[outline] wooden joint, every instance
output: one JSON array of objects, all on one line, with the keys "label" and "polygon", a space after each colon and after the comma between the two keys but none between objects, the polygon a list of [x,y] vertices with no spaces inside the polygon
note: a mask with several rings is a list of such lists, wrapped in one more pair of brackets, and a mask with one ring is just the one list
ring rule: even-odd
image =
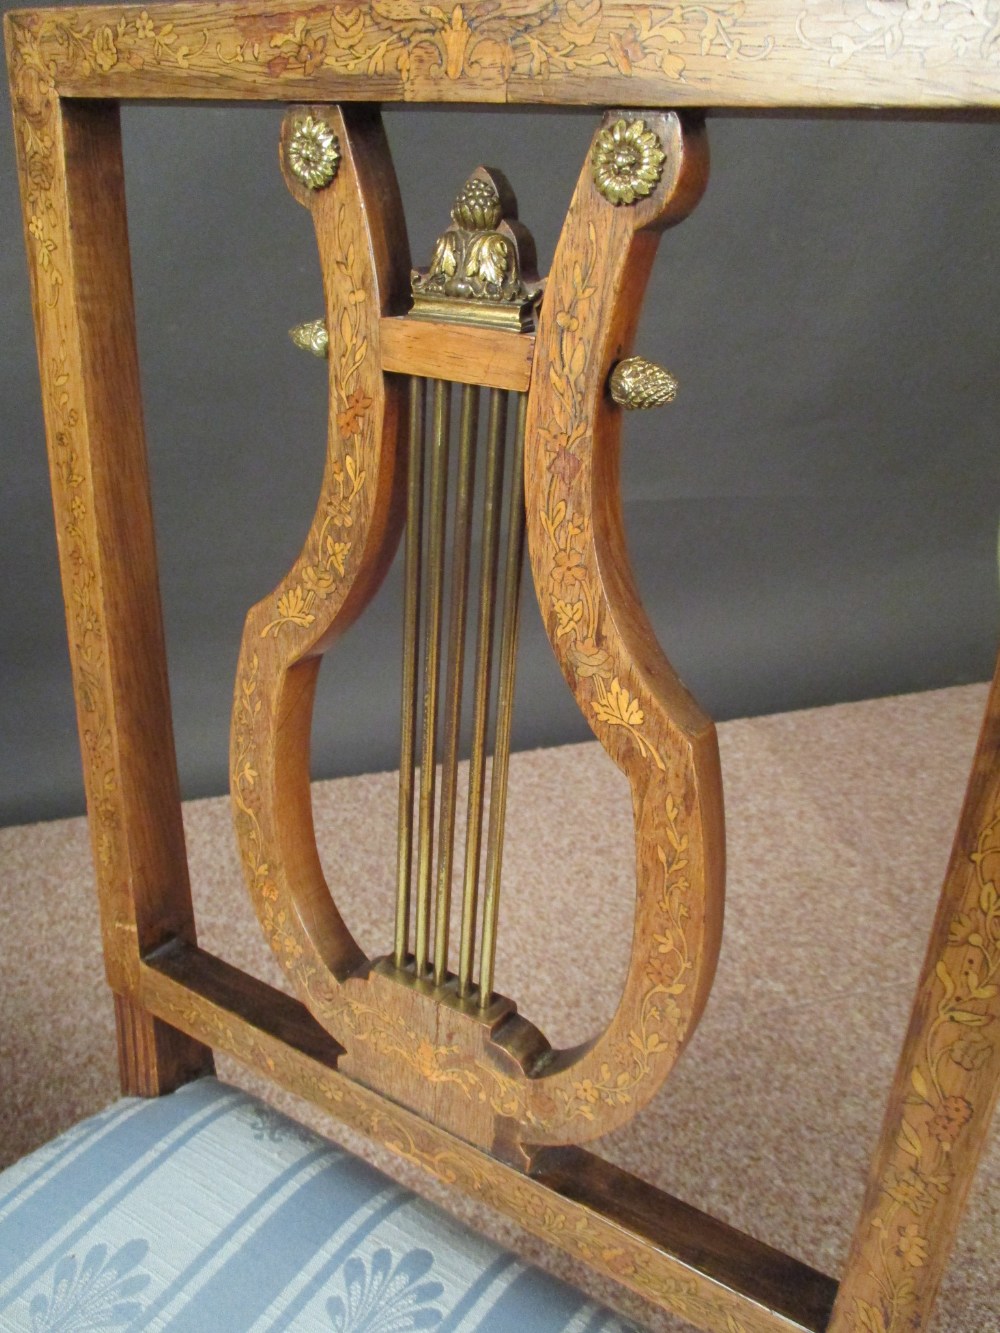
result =
[{"label": "wooden joint", "polygon": [[214,1071],[212,1050],[198,1040],[156,1017],[130,996],[114,993],[114,999],[120,1084],[123,1095],[155,1097],[169,1093],[185,1083]]},{"label": "wooden joint", "polygon": [[300,1003],[202,950],[177,943],[142,964],[142,999],[152,1013],[241,1060],[251,1069],[322,1108],[351,1129],[379,1143],[410,1164],[524,1225],[528,1230],[663,1308],[672,1310],[708,1333],[732,1333],[733,1327],[784,1333],[823,1333],[837,1289],[833,1279],[674,1198],[580,1148],[546,1152],[538,1157],[534,1173],[524,1172],[345,1076],[338,1067],[338,1048]]}]

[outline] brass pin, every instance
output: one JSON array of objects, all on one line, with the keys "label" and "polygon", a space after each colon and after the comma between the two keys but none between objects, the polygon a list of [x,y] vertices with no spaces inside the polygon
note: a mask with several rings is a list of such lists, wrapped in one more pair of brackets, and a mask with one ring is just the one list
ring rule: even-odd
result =
[{"label": "brass pin", "polygon": [[493,388],[490,395],[487,435],[486,481],[483,505],[482,546],[473,704],[473,712],[458,983],[458,994],[464,998],[471,994],[472,984],[484,807],[485,770],[492,663],[505,445],[507,425],[507,393]]},{"label": "brass pin", "polygon": [[443,984],[447,976],[458,766],[470,558],[472,507],[475,471],[475,454],[478,429],[479,390],[477,386],[463,385],[461,398],[459,467],[454,519],[448,675],[446,690],[445,736],[439,822],[434,980],[437,985]]},{"label": "brass pin", "polygon": [[519,399],[511,482],[509,523],[505,566],[496,733],[491,774],[490,812],[487,839],[486,885],[481,940],[479,996],[480,1008],[488,1008],[493,991],[502,858],[518,632],[521,571],[523,562],[525,523],[524,490],[524,442],[527,398],[523,393]]},{"label": "brass pin", "polygon": [[398,824],[397,884],[394,960],[397,969],[405,966],[409,944],[414,787],[417,719],[418,653],[420,610],[425,394],[425,381],[413,376],[409,385],[408,485],[404,575],[404,609],[401,720],[401,747]]},{"label": "brass pin", "polygon": [[423,733],[419,803],[419,832],[414,956],[416,976],[423,976],[427,969],[429,945],[434,823],[436,744],[444,569],[448,461],[450,422],[450,385],[437,379],[433,387],[432,432],[433,458],[431,480],[427,569],[427,612],[425,633]]}]

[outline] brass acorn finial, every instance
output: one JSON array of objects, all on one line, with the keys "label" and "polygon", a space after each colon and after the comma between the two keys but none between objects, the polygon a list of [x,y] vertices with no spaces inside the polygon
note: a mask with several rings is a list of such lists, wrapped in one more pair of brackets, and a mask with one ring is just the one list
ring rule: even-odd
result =
[{"label": "brass acorn finial", "polygon": [[457,226],[469,231],[493,231],[499,224],[503,215],[501,200],[495,183],[487,177],[472,176],[465,183],[454,202],[451,211],[451,218]]},{"label": "brass acorn finial", "polygon": [[612,399],[620,406],[628,410],[643,410],[663,405],[674,400],[678,391],[678,382],[667,370],[639,356],[634,356],[623,360],[616,365],[610,377],[609,386]]},{"label": "brass acorn finial", "polygon": [[518,221],[516,198],[501,172],[480,166],[464,183],[450,209],[451,226],[438,237],[428,270],[414,270],[410,281],[413,297],[412,317],[524,331],[532,327],[542,285],[535,272],[534,245],[529,233]]},{"label": "brass acorn finial", "polygon": [[289,330],[289,336],[296,347],[307,351],[320,358],[327,358],[329,351],[329,335],[325,321],[321,319],[300,324]]}]

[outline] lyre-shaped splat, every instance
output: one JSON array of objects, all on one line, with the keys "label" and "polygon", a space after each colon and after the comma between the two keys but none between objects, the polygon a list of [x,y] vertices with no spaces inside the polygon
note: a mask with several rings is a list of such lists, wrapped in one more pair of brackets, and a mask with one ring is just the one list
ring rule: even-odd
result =
[{"label": "lyre-shaped splat", "polygon": [[[628,1120],[664,1080],[697,1020],[715,972],[722,912],[723,844],[721,790],[714,730],[683,688],[656,644],[630,580],[622,530],[617,466],[621,408],[610,398],[609,377],[628,354],[659,232],[686,216],[703,192],[707,161],[703,129],[671,114],[609,116],[597,135],[572,202],[539,310],[532,248],[503,177],[480,167],[459,195],[428,272],[413,274],[412,313],[398,193],[382,131],[372,113],[319,108],[290,111],[282,137],[288,186],[314,216],[326,289],[326,317],[298,338],[330,359],[330,442],[319,506],[301,555],[278,589],[249,613],[242,646],[233,723],[232,777],[236,822],[248,883],[262,925],[283,967],[314,1015],[344,1048],[340,1069],[477,1144],[516,1155],[535,1145],[584,1142]],[[606,1031],[582,1048],[556,1052],[493,986],[518,595],[525,525],[538,600],[555,654],[590,726],[629,781],[635,814],[637,897],[632,956],[620,1004]],[[320,655],[370,600],[395,550],[405,509],[407,529],[399,875],[394,950],[381,960],[368,960],[350,935],[323,880],[311,819],[308,759],[313,694]],[[456,770],[480,388],[490,390],[475,679],[470,801],[457,972],[449,948]],[[463,383],[445,696],[438,706],[445,566],[450,382]],[[497,721],[482,904],[479,891],[493,625],[502,604]],[[517,394],[508,497],[501,497],[509,390]],[[434,791],[440,714],[445,730],[441,791]],[[423,694],[420,791],[416,789],[421,657]],[[426,380],[433,380],[430,446],[425,437]],[[496,595],[503,544],[503,597]]]},{"label": "lyre-shaped splat", "polygon": [[[304,549],[274,595],[257,604],[247,616],[238,670],[231,741],[231,789],[243,862],[258,915],[270,942],[300,991],[313,998],[335,993],[338,983],[362,965],[365,958],[330,899],[315,844],[309,783],[309,740],[314,693],[322,652],[367,604],[391,563],[402,522],[396,441],[406,419],[402,386],[381,372],[379,316],[402,307],[408,279],[408,259],[398,191],[380,119],[367,111],[352,109],[286,117],[282,138],[282,161],[290,190],[312,213],[323,263],[327,326],[337,331],[336,353],[330,359],[329,443],[320,499]],[[325,182],[308,171],[309,156],[320,160],[327,137],[327,165],[337,169]]]}]

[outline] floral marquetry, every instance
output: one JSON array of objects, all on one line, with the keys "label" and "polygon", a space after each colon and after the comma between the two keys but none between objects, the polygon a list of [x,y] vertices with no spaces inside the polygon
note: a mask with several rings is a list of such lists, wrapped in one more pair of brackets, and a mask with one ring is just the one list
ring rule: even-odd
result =
[{"label": "floral marquetry", "polygon": [[[66,615],[96,878],[100,898],[106,974],[114,990],[124,1085],[132,1092],[162,1091],[209,1063],[204,1047],[178,1039],[127,1003],[142,953],[170,937],[195,939],[180,811],[141,415],[118,109],[113,105],[65,103],[56,93],[52,66],[27,29],[7,28],[15,128]],[[122,561],[107,534],[129,533],[129,560]]]},{"label": "floral marquetry", "polygon": [[[721,931],[724,834],[715,732],[659,650],[629,576],[618,469],[622,407],[669,401],[677,386],[668,373],[629,355],[659,232],[688,216],[706,184],[705,110],[825,109],[988,112],[1000,107],[1000,0],[713,0],[642,7],[620,0],[467,0],[449,7],[374,1],[296,8],[294,1],[23,9],[5,15],[15,129],[67,620],[104,944],[125,1091],[154,1096],[207,1070],[214,1046],[325,1108],[421,1170],[503,1212],[593,1269],[713,1333],[915,1333],[925,1327],[1000,1086],[1000,687],[995,688],[852,1252],[839,1284],[647,1185],[579,1147],[629,1121],[668,1077],[698,1021],[712,980]],[[393,559],[414,468],[404,375],[520,394],[516,434],[533,578],[547,636],[582,715],[629,785],[634,815],[635,915],[632,953],[619,1004],[606,1029],[576,1049],[557,1050],[479,975],[479,996],[413,964],[404,940],[398,956],[368,959],[351,936],[323,877],[311,816],[308,753],[320,658],[368,604]],[[297,1000],[196,947],[173,746],[136,354],[118,103],[215,100],[288,104],[280,156],[291,195],[312,214],[323,272],[323,315],[292,336],[326,361],[329,393],[325,475],[309,534],[287,575],[250,611],[239,658],[231,742],[231,797],[246,883],[261,925]],[[543,297],[503,178],[480,167],[460,190],[426,271],[412,275],[398,191],[375,104],[397,101],[613,106],[590,146]],[[145,1258],[137,1245],[87,1247],[37,1277],[28,1312],[41,1328],[76,1314],[141,1316]],[[331,1325],[438,1322],[437,1286],[422,1250],[397,1263],[380,1250],[343,1268],[324,1305]]]},{"label": "floral marquetry", "polygon": [[[635,1113],[669,1073],[696,1022],[713,975],[721,921],[722,867],[718,837],[722,816],[714,733],[659,652],[628,577],[616,463],[620,415],[606,394],[610,371],[631,341],[658,229],[683,218],[698,199],[704,180],[704,139],[698,127],[683,127],[677,117],[609,115],[595,137],[559,242],[540,317],[533,388],[530,396],[525,475],[529,546],[536,591],[554,653],[587,723],[631,783],[635,813],[636,914],[631,961],[619,1007],[607,1029],[573,1068],[570,1086],[552,1090],[571,1114],[608,1127]],[[631,207],[609,209],[602,195],[612,180],[622,203],[630,190]]]},{"label": "floral marquetry", "polygon": [[474,0],[455,5],[364,3],[311,8],[222,0],[212,4],[70,7],[7,15],[20,55],[69,96],[181,96],[191,77],[200,81],[199,97],[230,99],[488,102],[642,106],[824,107],[870,104],[951,107],[999,104],[1000,0],[711,0],[642,7],[625,0],[521,0],[514,6]]},{"label": "floral marquetry", "polygon": [[[399,389],[380,374],[379,333],[382,314],[402,299],[407,271],[406,237],[399,237],[400,210],[390,208],[396,187],[380,121],[367,109],[297,108],[286,116],[282,141],[286,180],[293,195],[312,214],[326,280],[326,316],[308,329],[311,346],[329,327],[335,336],[323,342],[328,353],[329,400],[326,468],[313,521],[300,555],[276,589],[251,610],[246,623],[237,680],[231,736],[231,795],[246,881],[262,927],[279,961],[304,996],[329,993],[336,983],[335,971],[355,966],[361,955],[330,899],[318,864],[310,863],[311,878],[296,872],[304,844],[298,833],[308,805],[308,745],[299,752],[289,739],[308,732],[313,688],[323,646],[337,626],[355,615],[384,575],[399,536],[395,442],[403,406]],[[298,894],[310,894],[326,913],[323,948],[302,928]],[[332,146],[336,143],[340,163],[323,188],[313,188],[312,181],[332,168]],[[316,156],[301,155],[303,130],[313,142]],[[386,206],[381,213],[369,204],[375,197]]]},{"label": "floral marquetry", "polygon": [[919,1011],[926,1020],[911,1026],[900,1064],[848,1269],[830,1328],[836,1333],[905,1333],[925,1326],[943,1269],[946,1239],[952,1234],[970,1179],[969,1167],[982,1147],[1000,1087],[1000,1044],[995,1033],[1000,1019],[1000,783],[996,772],[1000,746],[1000,725],[995,688],[963,814],[963,830],[953,853],[920,986]]},{"label": "floral marquetry", "polygon": [[[346,159],[329,188],[316,192],[298,180],[287,155],[289,183],[316,218],[328,296],[327,318],[296,332],[296,340],[316,348],[329,329],[330,446],[320,505],[301,555],[282,583],[248,617],[233,725],[233,799],[247,879],[263,929],[301,998],[344,1051],[338,1068],[484,1148],[503,1138],[513,1153],[596,1138],[631,1118],[668,1075],[695,1023],[714,970],[720,923],[721,866],[718,832],[721,814],[714,732],[668,674],[651,672],[617,623],[640,612],[627,598],[610,596],[595,566],[595,548],[605,537],[606,520],[590,489],[601,450],[586,447],[606,414],[603,339],[614,334],[632,234],[675,208],[678,217],[698,195],[703,161],[700,130],[687,137],[676,117],[634,121],[626,145],[650,163],[647,201],[593,218],[589,161],[561,243],[573,247],[569,264],[558,258],[540,319],[549,321],[542,362],[529,385],[527,411],[541,413],[546,425],[528,433],[528,453],[550,460],[548,443],[558,432],[562,466],[547,469],[540,518],[548,570],[541,605],[555,620],[554,640],[581,706],[596,733],[629,778],[637,804],[635,945],[620,1007],[608,1028],[580,1052],[558,1052],[500,996],[464,1007],[422,985],[422,978],[376,960],[369,970],[330,896],[313,853],[311,831],[288,807],[288,789],[308,797],[295,739],[307,733],[317,658],[345,615],[356,614],[366,599],[351,590],[361,568],[387,558],[371,523],[401,438],[379,409],[390,380],[380,374],[377,345],[383,329],[367,296],[377,279],[356,196],[367,162],[339,126]],[[539,293],[530,238],[517,222],[515,198],[500,173],[480,167],[459,191],[428,271],[414,273],[412,325],[435,338],[425,319],[464,324],[484,309],[494,337],[518,340]],[[304,122],[301,110],[287,120],[285,149]],[[626,121],[611,116],[601,134]]]}]

